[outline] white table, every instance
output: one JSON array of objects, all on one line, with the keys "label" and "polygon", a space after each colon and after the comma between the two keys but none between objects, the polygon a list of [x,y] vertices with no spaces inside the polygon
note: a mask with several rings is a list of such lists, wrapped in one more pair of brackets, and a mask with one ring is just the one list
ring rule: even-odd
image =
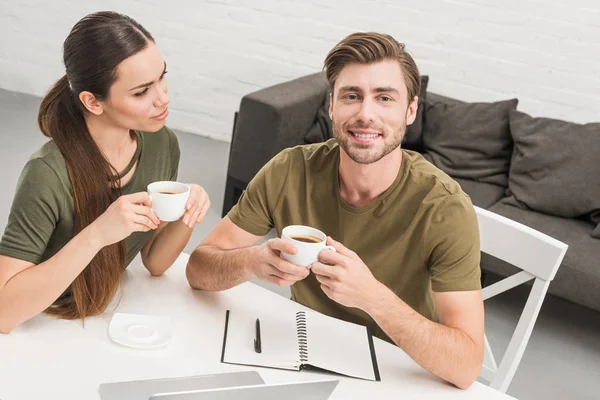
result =
[{"label": "white table", "polygon": [[[375,344],[382,382],[373,382],[308,371],[297,372],[221,364],[220,359],[222,347],[225,309],[247,312],[268,307],[274,312],[299,308],[298,304],[249,282],[224,292],[193,291],[188,285],[184,272],[188,256],[184,253],[163,277],[150,277],[137,257],[125,274],[121,292],[111,308],[101,316],[87,319],[83,328],[81,321],[63,321],[40,315],[23,324],[8,335],[0,335],[0,400],[71,399],[75,400],[100,399],[98,388],[101,383],[132,380],[185,376],[256,369],[267,383],[292,382],[338,378],[340,382],[331,399],[399,398],[442,399],[508,399],[512,398],[477,382],[465,391],[455,388],[422,369],[400,349],[377,338]],[[141,350],[124,347],[112,342],[108,336],[108,326],[115,308],[120,312],[170,316],[172,327],[172,341],[166,348],[152,350]]]}]

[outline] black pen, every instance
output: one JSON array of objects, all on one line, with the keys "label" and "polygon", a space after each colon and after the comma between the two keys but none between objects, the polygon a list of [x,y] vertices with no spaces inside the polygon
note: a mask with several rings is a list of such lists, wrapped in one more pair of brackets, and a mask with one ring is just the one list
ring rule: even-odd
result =
[{"label": "black pen", "polygon": [[261,343],[260,326],[260,322],[258,318],[256,320],[256,334],[255,332],[256,337],[254,341],[254,349],[256,353],[260,353],[262,352]]}]

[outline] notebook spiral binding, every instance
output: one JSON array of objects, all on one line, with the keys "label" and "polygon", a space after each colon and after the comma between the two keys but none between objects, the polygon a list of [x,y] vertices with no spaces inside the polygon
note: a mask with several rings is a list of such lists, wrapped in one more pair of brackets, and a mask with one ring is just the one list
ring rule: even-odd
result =
[{"label": "notebook spiral binding", "polygon": [[303,310],[296,313],[296,320],[299,349],[300,361],[303,363],[308,362],[308,348],[307,335],[306,314]]}]

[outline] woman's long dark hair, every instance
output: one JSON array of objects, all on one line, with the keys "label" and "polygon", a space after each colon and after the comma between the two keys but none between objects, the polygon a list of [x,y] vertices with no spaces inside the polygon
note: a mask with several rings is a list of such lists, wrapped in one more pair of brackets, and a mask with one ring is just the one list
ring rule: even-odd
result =
[{"label": "woman's long dark hair", "polygon": [[[107,99],[110,88],[115,79],[117,67],[124,60],[147,47],[149,41],[154,41],[150,33],[130,17],[114,12],[98,12],[86,16],[75,25],[64,42],[63,55],[66,74],[58,80],[42,100],[38,116],[38,124],[43,134],[53,140],[65,159],[74,198],[74,220],[73,235],[77,234],[99,217],[120,194],[118,184],[114,185],[115,170],[108,162],[88,131],[84,116],[87,110],[79,99],[81,91],[89,91],[99,100]],[[125,266],[125,242],[121,241],[102,249],[71,285],[72,301],[62,305],[48,308],[45,312],[65,319],[73,319],[100,314],[104,311],[117,291],[121,274]]]}]

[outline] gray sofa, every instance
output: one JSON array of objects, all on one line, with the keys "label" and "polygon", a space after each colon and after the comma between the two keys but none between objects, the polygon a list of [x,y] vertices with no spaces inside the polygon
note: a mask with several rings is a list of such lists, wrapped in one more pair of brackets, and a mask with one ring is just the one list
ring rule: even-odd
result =
[{"label": "gray sofa", "polygon": [[[581,125],[544,118],[533,118],[516,110],[517,99],[493,103],[468,103],[427,92],[425,78],[420,101],[421,118],[407,135],[403,147],[420,152],[430,161],[454,178],[471,197],[474,204],[527,225],[568,244],[569,248],[549,292],[555,295],[593,309],[600,310],[600,163],[596,160],[600,152],[600,124]],[[244,96],[236,115],[230,152],[223,216],[234,205],[249,181],[268,160],[287,147],[324,140],[330,135],[325,116],[328,105],[328,85],[321,72],[267,88]],[[505,276],[515,273],[516,268],[482,253],[482,270]]]}]

